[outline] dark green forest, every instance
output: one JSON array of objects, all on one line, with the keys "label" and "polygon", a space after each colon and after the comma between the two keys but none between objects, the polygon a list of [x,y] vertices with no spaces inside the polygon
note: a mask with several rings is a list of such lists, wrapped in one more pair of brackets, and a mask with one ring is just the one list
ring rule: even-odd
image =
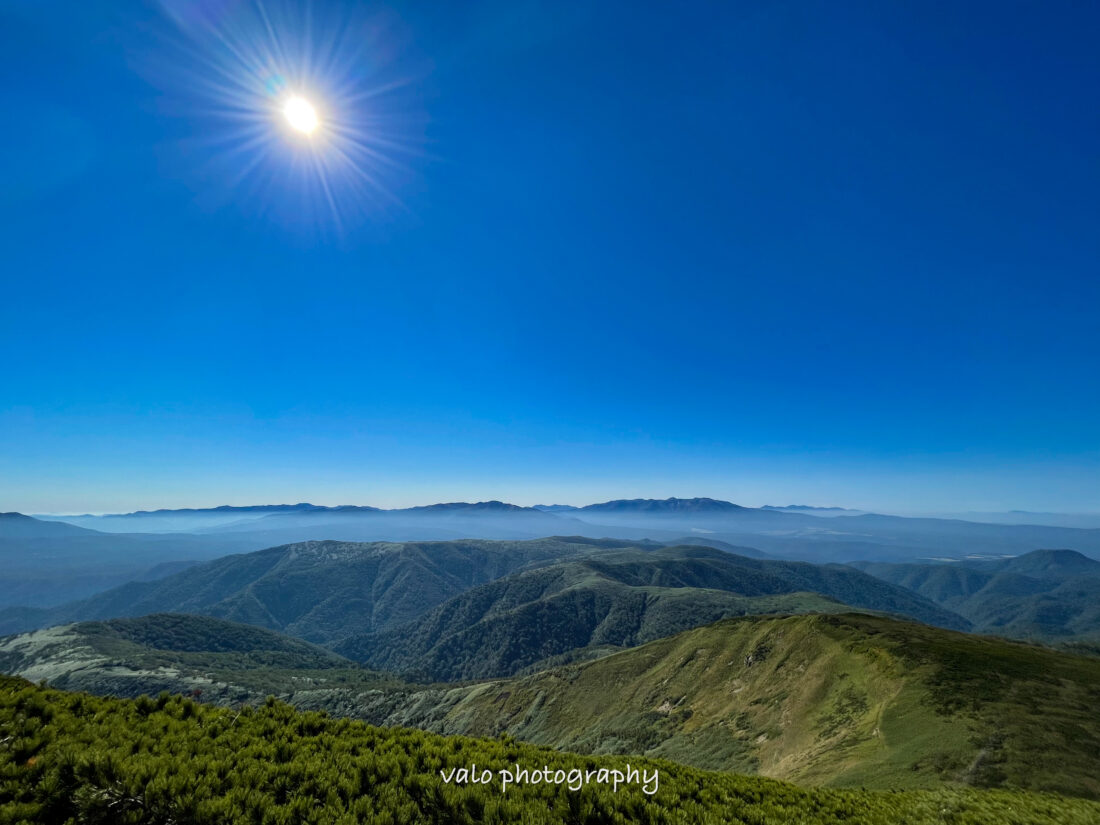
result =
[{"label": "dark green forest", "polygon": [[1038,550],[1016,557],[999,560],[972,560],[956,564],[900,564],[856,562],[851,565],[887,582],[904,587],[968,619],[974,630],[1009,637],[1066,644],[1094,644],[1100,640],[1100,562],[1072,550]]}]

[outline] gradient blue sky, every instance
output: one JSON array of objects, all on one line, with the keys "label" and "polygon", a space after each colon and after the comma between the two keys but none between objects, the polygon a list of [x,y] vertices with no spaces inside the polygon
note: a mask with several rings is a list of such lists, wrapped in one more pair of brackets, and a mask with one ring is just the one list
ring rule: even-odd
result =
[{"label": "gradient blue sky", "polygon": [[[385,113],[401,169],[377,171],[394,202],[358,186],[369,202],[327,226],[323,210],[300,212],[302,193],[269,156],[249,184],[229,187],[225,170],[249,160],[194,79],[212,71],[214,47],[173,23],[156,4],[0,0],[2,289],[0,306],[0,510],[72,512],[302,500],[394,506],[443,500],[585,503],[614,497],[711,495],[749,504],[833,504],[902,512],[981,509],[1100,510],[1100,50],[1100,5],[1063,2],[412,3],[365,8],[376,38],[343,81],[388,88],[369,103]],[[237,33],[247,29],[248,2],[173,3]],[[167,60],[162,45],[191,36],[196,48]],[[319,28],[337,19],[331,5],[313,3]]]}]

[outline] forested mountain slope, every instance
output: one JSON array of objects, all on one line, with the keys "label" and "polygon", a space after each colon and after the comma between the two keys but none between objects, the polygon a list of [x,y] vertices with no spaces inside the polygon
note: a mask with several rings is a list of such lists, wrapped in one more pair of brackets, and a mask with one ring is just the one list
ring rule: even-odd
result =
[{"label": "forested mountain slope", "polygon": [[199,613],[274,629],[321,644],[407,622],[462,591],[499,577],[527,565],[544,563],[604,548],[637,547],[637,542],[589,539],[573,537],[517,541],[380,542],[352,543],[329,541],[306,542],[221,558],[154,582],[132,582],[82,601],[47,610],[0,610],[0,633],[9,633],[74,621],[144,615],[159,612]]},{"label": "forested mountain slope", "polygon": [[1082,637],[1100,638],[1100,563],[1073,550],[1036,550],[1018,557],[999,560],[970,560],[947,564],[896,564],[857,562],[851,565],[883,580],[906,588],[966,617],[977,630],[1018,638],[1060,640]]},{"label": "forested mountain slope", "polygon": [[443,681],[511,675],[542,660],[587,648],[632,646],[730,616],[764,613],[844,612],[849,606],[904,615],[931,623],[957,628],[967,626],[966,621],[909,592],[843,566],[817,566],[804,563],[749,559],[707,547],[693,546],[646,551],[612,550],[509,575],[461,594],[414,621],[380,633],[349,638],[336,646],[337,652],[375,668],[400,672],[418,680]]}]

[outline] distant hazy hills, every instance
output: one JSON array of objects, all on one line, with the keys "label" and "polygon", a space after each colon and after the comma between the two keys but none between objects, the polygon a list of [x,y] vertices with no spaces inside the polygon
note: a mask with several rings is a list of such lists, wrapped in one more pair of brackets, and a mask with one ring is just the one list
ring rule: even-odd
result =
[{"label": "distant hazy hills", "polygon": [[818,562],[855,560],[909,562],[934,557],[961,558],[972,554],[1014,555],[1045,547],[1066,547],[1100,557],[1100,529],[1018,524],[991,524],[953,519],[907,518],[801,505],[746,507],[727,501],[702,498],[621,499],[578,507],[557,504],[523,507],[499,501],[449,503],[388,510],[365,506],[324,507],[308,503],[144,512],[115,515],[42,517],[102,531],[203,534],[212,542],[231,542],[236,552],[307,540],[374,541],[406,541],[478,538],[515,540],[553,535],[575,535],[665,541],[692,534],[758,549],[774,556]]},{"label": "distant hazy hills", "polygon": [[362,505],[323,506],[306,503],[283,505],[221,506],[210,508],[166,509],[119,514],[55,516],[39,516],[43,520],[62,522],[107,532],[180,532],[258,529],[262,530],[277,529],[304,521],[322,524],[334,518],[337,522],[347,517],[374,514],[385,516],[453,514],[482,514],[526,512],[540,512],[532,509],[497,501],[471,503],[444,503],[391,510]]},{"label": "distant hazy hills", "polygon": [[85,597],[131,580],[166,574],[182,562],[205,560],[243,549],[257,549],[234,537],[220,536],[201,537],[192,535],[109,534],[61,522],[44,521],[16,513],[2,513],[0,517],[0,608],[12,605],[49,606]]},{"label": "distant hazy hills", "polygon": [[840,507],[826,507],[807,505],[785,505],[781,506],[771,505],[763,505],[760,509],[793,512],[799,512],[822,516],[841,515],[845,514],[854,515],[866,511],[861,511],[853,509]]},{"label": "distant hazy hills", "polygon": [[[293,513],[330,512],[348,509],[339,507],[328,507],[306,503],[292,504],[235,506],[224,505],[210,508],[161,509],[152,511],[137,511],[128,513],[96,515],[90,514],[61,516],[47,515],[37,517],[44,520],[65,522],[105,532],[189,532],[197,529],[222,526],[257,520],[269,515]],[[360,511],[379,511],[373,507],[353,507]]]},{"label": "distant hazy hills", "polygon": [[579,509],[586,512],[601,513],[620,513],[624,512],[635,513],[677,514],[684,513],[724,513],[741,511],[749,509],[733,503],[709,498],[698,498],[684,499],[671,498],[663,500],[641,499],[615,500],[597,504],[588,505]]},{"label": "distant hazy hills", "polygon": [[953,519],[975,522],[1010,524],[1019,524],[1087,528],[1093,529],[1100,528],[1100,512],[1085,513],[1041,512],[1018,510],[1000,512],[962,512],[946,514],[931,514],[938,518]]},{"label": "distant hazy hills", "polygon": [[1084,636],[1100,639],[1100,563],[1072,550],[1040,550],[1017,557],[1001,560],[974,560],[948,564],[905,564],[857,563],[853,565],[878,578],[909,589],[969,619],[977,630],[1022,638],[1058,639]]},{"label": "distant hazy hills", "polygon": [[[0,627],[25,628],[40,625],[49,610],[70,601],[89,597],[128,581],[153,579],[193,562],[307,541],[372,542],[393,543],[482,539],[516,541],[563,535],[641,543],[699,543],[746,555],[821,563],[859,561],[882,563],[922,563],[929,560],[1022,555],[1043,547],[1062,547],[1100,558],[1100,530],[1017,524],[988,524],[957,520],[814,511],[803,505],[756,509],[710,498],[624,499],[578,507],[555,505],[524,507],[498,501],[448,503],[392,510],[356,505],[328,507],[306,503],[141,512],[115,515],[33,518],[15,513],[0,517],[0,608],[44,608],[47,612],[30,620],[28,611],[0,613]],[[995,619],[1008,632],[1017,632],[1007,617]],[[1038,624],[1052,624],[1040,615]]]},{"label": "distant hazy hills", "polygon": [[466,591],[410,623],[376,634],[352,637],[335,646],[336,650],[373,668],[398,672],[423,681],[448,681],[510,675],[551,657],[576,656],[591,648],[632,646],[725,617],[758,613],[842,612],[852,607],[889,612],[948,627],[965,628],[968,622],[907,590],[888,585],[848,567],[750,559],[704,547],[675,547],[651,551],[610,550],[513,574]]},{"label": "distant hazy hills", "polygon": [[19,538],[52,538],[61,536],[68,537],[80,535],[94,535],[95,531],[64,522],[44,521],[15,512],[0,513],[0,538],[14,539]]}]

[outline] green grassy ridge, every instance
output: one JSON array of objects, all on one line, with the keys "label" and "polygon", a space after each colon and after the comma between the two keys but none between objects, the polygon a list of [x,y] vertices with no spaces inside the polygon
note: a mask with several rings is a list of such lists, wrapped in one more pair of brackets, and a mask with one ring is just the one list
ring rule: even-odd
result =
[{"label": "green grassy ridge", "polygon": [[156,614],[145,617],[70,624],[0,639],[0,672],[15,673],[34,680],[47,680],[56,687],[124,697],[152,694],[165,690],[174,693],[201,692],[205,701],[228,703],[260,699],[269,694],[288,694],[302,690],[369,690],[406,688],[407,684],[389,675],[372,672],[323,648],[264,629],[208,617],[179,614]]},{"label": "green grassy ridge", "polygon": [[582,649],[604,646],[629,647],[730,616],[769,613],[834,612],[854,608],[897,613],[944,626],[963,627],[967,622],[925,599],[846,567],[752,559],[701,546],[679,546],[652,551],[610,550],[514,573],[468,590],[409,623],[378,633],[354,636],[333,646],[337,652],[374,668],[398,672],[416,680],[447,681],[510,676],[540,661]]},{"label": "green grassy ridge", "polygon": [[711,769],[732,769],[814,784],[884,788],[965,785],[1020,787],[1100,798],[1100,661],[1000,639],[963,634],[874,616],[846,614],[726,620],[589,662],[557,668],[521,678],[437,691],[431,701],[405,702],[386,721],[448,733],[491,735],[506,733],[537,744],[586,753],[641,753]]},{"label": "green grassy ridge", "polygon": [[[195,627],[243,649],[260,642],[273,650],[187,651],[151,649],[105,631],[116,623],[85,623],[0,640],[0,668],[65,688],[126,697],[165,690],[175,693],[201,692],[203,702],[228,705],[257,701],[272,692],[300,709],[325,711],[378,724],[409,726],[446,734],[507,735],[565,750],[594,753],[641,753],[711,769],[729,769],[824,785],[883,788],[969,785],[1035,788],[1089,796],[1100,796],[1100,722],[1093,711],[1100,696],[1100,658],[1067,655],[1025,644],[955,633],[875,616],[850,614],[728,620],[620,652],[608,648],[571,650],[569,655],[606,657],[501,681],[451,685],[420,686],[355,666],[313,646],[266,631],[201,617],[150,617],[123,623],[128,635],[179,647],[172,634],[164,641],[163,627]],[[306,650],[307,656],[281,659],[284,648]],[[325,657],[326,667],[317,668],[314,651]]]},{"label": "green grassy ridge", "polygon": [[[1100,819],[1100,805],[1089,801],[1035,793],[970,790],[887,792],[808,790],[773,780],[705,772],[662,761],[568,755],[503,739],[490,740],[440,736],[404,729],[384,729],[314,713],[301,713],[275,701],[239,710],[209,707],[180,697],[128,700],[98,698],[37,687],[17,678],[0,678],[0,823],[148,825],[349,825],[353,823],[498,824],[508,823],[605,825],[663,823],[751,825],[942,825],[1090,825]],[[636,786],[611,790],[595,783],[575,792],[561,784],[517,785],[502,794],[495,786],[445,784],[438,771],[477,765],[495,770],[516,764],[565,770],[624,769],[627,764],[661,772],[658,793],[648,797]]]}]

